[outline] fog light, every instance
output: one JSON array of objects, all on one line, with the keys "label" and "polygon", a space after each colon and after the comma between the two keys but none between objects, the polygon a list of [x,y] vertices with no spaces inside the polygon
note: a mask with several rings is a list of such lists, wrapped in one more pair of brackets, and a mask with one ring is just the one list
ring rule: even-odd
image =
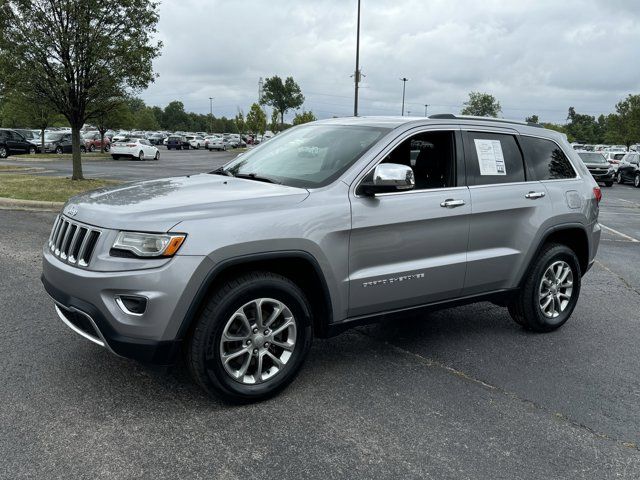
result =
[{"label": "fog light", "polygon": [[139,316],[144,314],[146,310],[147,306],[147,298],[141,296],[127,295],[120,295],[115,297],[116,302],[123,312],[129,315],[137,315]]}]

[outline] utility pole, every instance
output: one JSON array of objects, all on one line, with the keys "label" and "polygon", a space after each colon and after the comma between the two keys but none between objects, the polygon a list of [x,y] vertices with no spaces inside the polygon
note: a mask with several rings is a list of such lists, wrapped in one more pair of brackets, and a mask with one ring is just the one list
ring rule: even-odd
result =
[{"label": "utility pole", "polygon": [[424,115],[425,117],[429,116],[427,114],[428,106],[430,105],[426,104],[423,106],[425,107],[425,111]]},{"label": "utility pole", "polygon": [[402,105],[402,116],[404,116],[405,97],[406,83],[409,79],[405,77],[400,78],[400,79],[403,83]]},{"label": "utility pole", "polygon": [[210,133],[213,133],[213,117],[212,108],[212,104],[214,97],[209,97],[210,103]]},{"label": "utility pole", "polygon": [[258,83],[258,103],[260,104],[262,99],[263,89],[263,79],[264,78],[260,77]]},{"label": "utility pole", "polygon": [[358,115],[358,93],[360,77],[359,58],[360,32],[360,12],[361,0],[358,0],[357,13],[357,28],[356,51],[356,61],[354,77],[355,86],[354,101],[354,116],[357,117]]}]

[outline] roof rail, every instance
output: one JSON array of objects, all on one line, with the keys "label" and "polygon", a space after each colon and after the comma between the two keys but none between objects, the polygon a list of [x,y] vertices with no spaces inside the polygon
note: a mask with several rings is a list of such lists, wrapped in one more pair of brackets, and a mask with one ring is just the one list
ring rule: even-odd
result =
[{"label": "roof rail", "polygon": [[538,123],[506,119],[489,117],[471,116],[460,115],[456,115],[449,113],[445,113],[441,114],[436,114],[428,116],[429,119],[448,119],[471,120],[491,122],[513,124],[517,124],[540,128],[545,128]]}]

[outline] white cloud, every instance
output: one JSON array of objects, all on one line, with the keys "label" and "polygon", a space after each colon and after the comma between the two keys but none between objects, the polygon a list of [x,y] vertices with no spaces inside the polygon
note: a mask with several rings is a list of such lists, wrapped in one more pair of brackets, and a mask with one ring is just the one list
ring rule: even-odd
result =
[{"label": "white cloud", "polygon": [[[569,105],[586,114],[608,113],[625,94],[640,92],[640,63],[636,57],[640,43],[640,3],[636,0],[490,0],[481,2],[474,0],[362,0],[361,65],[365,74],[360,103],[360,114],[400,114],[403,75],[407,77],[407,110],[423,115],[425,102],[430,104],[429,112],[458,112],[471,89],[493,93],[501,102],[505,117],[520,118],[535,113],[544,121],[563,121]],[[160,9],[159,35],[166,46],[154,66],[160,77],[142,96],[150,104],[163,106],[175,98],[183,101],[188,110],[208,113],[210,96],[214,96],[214,114],[232,116],[238,107],[245,109],[257,98],[258,77],[292,75],[301,86],[307,100],[304,107],[323,117],[353,113],[353,84],[350,76],[354,69],[356,0],[242,0],[165,0]]]}]

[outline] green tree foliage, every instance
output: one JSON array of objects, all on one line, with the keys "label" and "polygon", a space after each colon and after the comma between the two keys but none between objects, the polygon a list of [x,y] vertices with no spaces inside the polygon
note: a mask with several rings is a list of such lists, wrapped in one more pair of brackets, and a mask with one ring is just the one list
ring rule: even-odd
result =
[{"label": "green tree foliage", "polygon": [[246,124],[245,120],[244,115],[241,109],[238,108],[238,112],[234,119],[235,124],[237,130],[241,135],[244,134],[246,128]]},{"label": "green tree foliage", "polygon": [[615,122],[622,142],[628,147],[632,144],[640,142],[640,95],[628,95],[625,99],[616,104],[616,110],[618,118]]},{"label": "green tree foliage", "polygon": [[246,117],[246,126],[249,131],[256,134],[264,135],[267,125],[267,119],[266,115],[258,103],[253,103]]},{"label": "green tree foliage", "polygon": [[298,125],[310,122],[316,121],[317,119],[314,114],[310,111],[303,111],[302,113],[296,114],[293,120],[293,125]]},{"label": "green tree foliage", "polygon": [[600,134],[599,127],[594,116],[577,113],[574,107],[570,107],[568,111],[566,130],[567,134],[571,141],[576,141],[582,143],[598,143],[601,135]]},{"label": "green tree foliage", "polygon": [[104,137],[106,132],[110,129],[121,128],[125,128],[133,123],[133,115],[127,103],[119,98],[101,101],[101,109],[95,109],[93,114],[88,120],[95,124],[101,136],[101,152],[104,152]]},{"label": "green tree foliage", "polygon": [[525,118],[525,121],[531,123],[539,123],[539,119],[538,115],[535,115],[535,114]]},{"label": "green tree foliage", "polygon": [[158,20],[158,1],[120,0],[116,2],[105,2],[100,0],[6,0],[0,4],[2,23],[0,30],[0,83],[25,92],[34,92],[47,99],[68,121],[72,129],[73,153],[73,179],[83,179],[80,151],[80,130],[86,121],[100,110],[102,99],[124,98],[127,91],[145,88],[154,78],[151,61],[160,54],[161,43],[152,41]]},{"label": "green tree foliage", "polygon": [[470,92],[468,101],[464,102],[464,107],[461,112],[462,115],[467,115],[489,117],[497,117],[501,110],[501,106],[494,96],[486,93],[476,92]]},{"label": "green tree foliage", "polygon": [[185,111],[183,102],[179,101],[172,101],[164,108],[163,117],[164,124],[163,127],[173,131],[187,130],[189,126],[189,119],[188,115]]},{"label": "green tree foliage", "polygon": [[304,97],[299,86],[292,77],[287,77],[284,82],[279,76],[273,76],[264,80],[263,93],[261,101],[262,105],[269,105],[280,114],[280,120],[281,126],[284,126],[284,116],[288,110],[299,108],[304,102]]},{"label": "green tree foliage", "polygon": [[271,116],[271,121],[269,126],[271,131],[275,133],[279,131],[281,126],[279,125],[278,120],[278,112],[275,108],[274,110],[273,108]]}]

